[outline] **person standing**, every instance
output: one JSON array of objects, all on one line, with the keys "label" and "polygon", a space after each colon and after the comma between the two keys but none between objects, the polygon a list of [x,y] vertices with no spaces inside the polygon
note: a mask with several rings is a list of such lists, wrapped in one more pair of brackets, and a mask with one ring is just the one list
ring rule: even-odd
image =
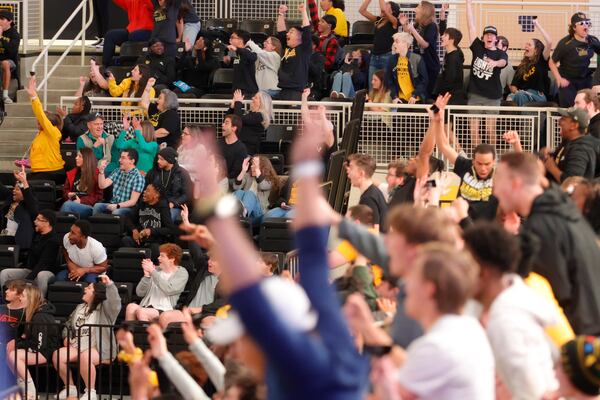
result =
[{"label": "person standing", "polygon": [[222,125],[223,137],[220,139],[219,144],[221,153],[226,161],[228,178],[232,180],[237,177],[242,169],[243,160],[247,157],[247,149],[243,142],[239,140],[238,135],[242,129],[242,120],[238,115],[230,114],[226,115]]},{"label": "person standing", "polygon": [[[441,37],[441,45],[445,50],[444,63],[438,76],[433,91],[434,98],[447,93],[451,94],[449,104],[457,105],[466,104],[466,95],[463,82],[463,73],[464,55],[462,51],[458,46],[462,38],[462,32],[454,28],[447,28]],[[432,81],[435,78],[431,77]]]},{"label": "person standing", "polygon": [[583,12],[578,12],[572,15],[568,35],[561,39],[554,50],[549,65],[551,71],[556,80],[559,90],[559,107],[572,107],[577,91],[582,89],[591,88],[592,84],[592,70],[589,68],[591,59],[595,53],[600,55],[600,42],[598,38],[588,33],[591,27],[591,20]]}]

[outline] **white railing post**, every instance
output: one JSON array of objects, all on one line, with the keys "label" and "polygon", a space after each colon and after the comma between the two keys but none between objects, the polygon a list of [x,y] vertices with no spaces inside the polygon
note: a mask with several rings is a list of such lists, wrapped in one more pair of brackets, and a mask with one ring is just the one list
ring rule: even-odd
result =
[{"label": "white railing post", "polygon": [[[46,81],[48,74],[48,52],[45,52],[44,55],[44,78]],[[44,101],[43,104],[45,108],[47,105],[47,85],[48,87],[47,83],[44,87],[43,98]]]},{"label": "white railing post", "polygon": [[86,31],[86,18],[87,8],[84,6],[82,10],[82,28],[81,49],[81,66],[85,66],[85,61]]},{"label": "white railing post", "polygon": [[29,2],[33,0],[24,0],[21,4],[22,11],[21,12],[21,21],[22,19],[21,27],[22,31],[23,51],[26,54],[28,51],[29,29]]}]

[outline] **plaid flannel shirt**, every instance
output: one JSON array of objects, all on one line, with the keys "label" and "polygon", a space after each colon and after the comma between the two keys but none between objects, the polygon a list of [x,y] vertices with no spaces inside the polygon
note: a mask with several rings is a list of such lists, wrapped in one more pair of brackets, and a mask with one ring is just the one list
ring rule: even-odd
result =
[{"label": "plaid flannel shirt", "polygon": [[318,32],[319,13],[317,5],[316,0],[308,0],[309,16],[311,20],[313,29],[313,32]]},{"label": "plaid flannel shirt", "polygon": [[[333,33],[329,33],[331,34],[327,36],[320,36],[319,46],[319,50],[325,55],[325,70],[330,71],[334,67],[336,54],[338,50],[338,42],[336,37]],[[327,48],[323,50],[324,43],[329,36],[331,38],[327,44]]]},{"label": "plaid flannel shirt", "polygon": [[112,172],[108,178],[113,182],[113,193],[111,201],[111,204],[121,203],[130,200],[133,191],[140,193],[144,191],[145,180],[137,168],[133,168],[129,172],[125,172],[118,168]]}]

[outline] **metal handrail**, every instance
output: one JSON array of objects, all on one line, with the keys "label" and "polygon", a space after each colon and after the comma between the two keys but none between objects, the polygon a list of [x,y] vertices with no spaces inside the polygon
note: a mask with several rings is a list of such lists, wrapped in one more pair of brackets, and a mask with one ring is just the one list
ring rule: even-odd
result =
[{"label": "metal handrail", "polygon": [[[82,0],[76,8],[34,61],[31,67],[30,73],[35,75],[35,68],[42,59],[44,60],[44,79],[38,84],[37,89],[39,92],[43,87],[43,104],[46,105],[47,101],[47,83],[49,78],[54,72],[77,42],[81,39],[81,65],[83,66],[85,62],[85,39],[86,31],[93,21],[93,9],[91,0]],[[81,10],[82,14],[82,29],[71,42],[70,44],[55,63],[52,68],[48,72],[48,54],[50,49],[54,44],[58,38]],[[89,18],[86,23],[86,15],[88,12],[85,8],[87,3],[89,9]]]}]

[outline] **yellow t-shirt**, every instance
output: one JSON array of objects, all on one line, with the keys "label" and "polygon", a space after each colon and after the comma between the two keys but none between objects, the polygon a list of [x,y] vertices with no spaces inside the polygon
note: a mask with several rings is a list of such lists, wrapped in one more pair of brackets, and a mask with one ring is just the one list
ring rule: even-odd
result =
[{"label": "yellow t-shirt", "polygon": [[[133,95],[127,95],[130,91],[131,86],[134,84],[131,78],[124,78],[118,86],[114,79],[109,79],[108,82],[109,88],[109,92],[112,97],[136,97]],[[130,113],[133,115],[141,115],[142,111],[138,109],[127,109],[126,107],[137,106],[140,104],[135,104],[129,101],[122,101],[121,106],[126,108],[121,111]],[[155,89],[151,87],[150,92],[150,97],[151,99],[155,97]]]},{"label": "yellow t-shirt", "polygon": [[[351,263],[355,261],[360,254],[352,244],[348,240],[344,240],[336,247],[336,251],[342,255],[346,262]],[[380,285],[382,280],[383,274],[383,269],[377,265],[372,265],[371,272],[373,276],[373,285],[376,287]],[[371,232],[375,234],[380,234],[377,230],[372,229]]]},{"label": "yellow t-shirt", "polygon": [[341,9],[333,7],[326,11],[326,15],[331,15],[336,17],[336,27],[334,31],[335,34],[342,37],[348,37],[348,26],[345,14]]},{"label": "yellow t-shirt", "polygon": [[531,272],[528,277],[524,281],[527,286],[553,304],[559,317],[557,325],[551,326],[546,328],[545,331],[555,345],[559,348],[568,341],[575,338],[575,335],[569,322],[565,315],[563,310],[556,299],[549,283],[545,278],[538,274]]},{"label": "yellow t-shirt", "polygon": [[44,111],[40,99],[36,97],[32,102],[32,106],[33,112],[37,120],[41,127],[41,129],[37,135],[33,140],[31,144],[30,154],[31,172],[48,172],[60,170],[64,167],[64,161],[61,155],[60,149],[61,131],[49,121]]},{"label": "yellow t-shirt", "polygon": [[399,85],[399,90],[398,97],[402,100],[407,101],[411,98],[414,91],[414,86],[411,79],[408,66],[408,57],[398,57],[397,68],[397,78]]}]

